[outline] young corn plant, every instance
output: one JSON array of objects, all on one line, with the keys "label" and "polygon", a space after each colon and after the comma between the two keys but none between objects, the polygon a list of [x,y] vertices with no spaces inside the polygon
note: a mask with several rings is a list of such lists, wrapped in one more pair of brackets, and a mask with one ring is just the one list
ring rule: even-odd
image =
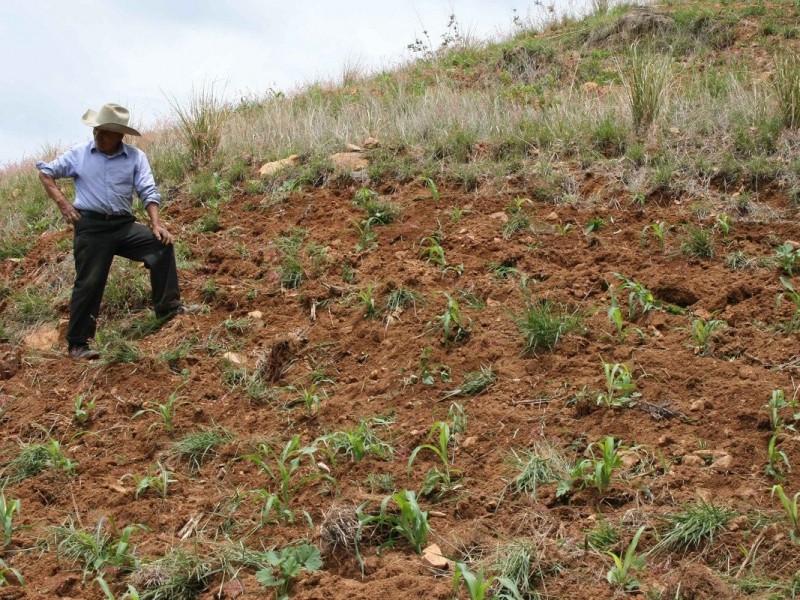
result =
[{"label": "young corn plant", "polygon": [[714,319],[710,319],[707,321],[697,318],[692,321],[691,328],[691,334],[696,353],[705,356],[709,353],[711,343],[717,331],[726,328],[727,324],[724,320]]},{"label": "young corn plant", "polygon": [[425,260],[427,262],[444,268],[448,264],[446,259],[445,252],[439,240],[436,236],[431,236],[424,238],[421,244],[420,258]]},{"label": "young corn plant", "polygon": [[775,251],[775,259],[778,264],[789,277],[793,277],[793,272],[800,261],[800,248],[796,248],[789,242],[777,247]]},{"label": "young corn plant", "polygon": [[764,473],[773,478],[781,481],[785,479],[784,471],[784,466],[787,472],[791,471],[791,466],[787,455],[784,451],[777,448],[777,441],[782,428],[778,428],[772,435],[768,444],[767,455],[768,453],[768,462]]},{"label": "young corn plant", "polygon": [[[770,415],[770,421],[773,432],[781,431],[785,427],[794,431],[794,424],[786,425],[781,415],[782,410],[788,408],[795,408],[799,405],[796,400],[786,401],[785,392],[781,389],[776,389],[772,391],[771,397],[765,407],[769,409]],[[793,415],[793,421],[800,420],[800,412]]]},{"label": "young corn plant", "polygon": [[305,543],[292,546],[288,546],[278,551],[274,550],[269,551],[265,554],[266,562],[270,565],[256,572],[256,580],[262,585],[275,588],[276,600],[288,600],[293,583],[301,572],[315,572],[320,570],[323,564],[319,549],[313,545]]},{"label": "young corn plant", "polygon": [[525,204],[530,203],[529,199],[519,197],[514,199],[513,203],[504,209],[508,217],[503,229],[503,239],[508,240],[516,234],[522,232],[529,231],[531,227],[530,217],[524,209]]},{"label": "young corn plant", "polygon": [[637,397],[642,395],[636,391],[636,385],[629,367],[623,363],[608,363],[604,362],[602,363],[606,387],[606,392],[598,395],[597,404],[602,404],[608,407],[622,408],[633,406]]},{"label": "young corn plant", "polygon": [[[175,389],[164,403],[151,402],[147,402],[143,408],[134,413],[131,418],[134,419],[144,415],[151,414],[160,418],[160,422],[164,429],[170,434],[174,434],[174,420],[177,408],[186,403],[184,398],[177,396],[178,389]],[[157,426],[158,422],[152,424],[148,427],[148,431]]]},{"label": "young corn plant", "polygon": [[620,290],[628,292],[628,316],[629,320],[634,321],[655,309],[661,309],[663,304],[655,298],[652,292],[643,285],[618,273],[613,273],[622,282],[619,287]]},{"label": "young corn plant", "polygon": [[425,451],[431,452],[440,460],[443,471],[436,466],[429,470],[422,484],[421,495],[426,496],[436,492],[438,496],[455,490],[461,487],[460,483],[461,471],[452,466],[452,461],[449,455],[450,447],[453,442],[453,433],[449,423],[440,420],[433,425],[427,439],[436,443],[428,443],[417,446],[412,452],[407,463],[407,474],[410,479],[413,464],[420,452]]},{"label": "young corn plant", "polygon": [[367,221],[362,223],[354,222],[354,226],[358,237],[358,240],[355,246],[355,252],[359,253],[372,251],[378,247],[378,245],[375,241],[378,234],[374,231],[372,229],[371,223]]},{"label": "young corn plant", "polygon": [[645,555],[635,555],[636,547],[646,526],[641,526],[634,535],[632,540],[625,551],[624,555],[618,555],[611,551],[607,551],[614,561],[614,566],[607,572],[607,579],[609,583],[616,584],[620,586],[624,591],[632,591],[637,589],[640,585],[639,580],[635,578],[634,573],[640,570],[644,567]]},{"label": "young corn plant", "polygon": [[375,284],[368,284],[365,288],[356,293],[356,299],[362,310],[364,318],[378,318],[380,315],[380,311],[376,305],[375,294]]},{"label": "young corn plant", "polygon": [[163,499],[167,498],[169,484],[177,482],[171,477],[174,473],[166,469],[159,461],[149,467],[145,475],[131,474],[129,473],[123,476],[123,479],[130,477],[133,481],[135,486],[134,495],[136,499],[150,490]]},{"label": "young corn plant", "polygon": [[660,221],[649,224],[642,229],[640,236],[642,248],[643,247],[647,246],[650,238],[654,239],[658,247],[663,250],[665,243],[666,232],[669,226],[664,221]]},{"label": "young corn plant", "polygon": [[2,550],[9,546],[12,540],[12,536],[14,531],[14,527],[13,523],[15,514],[20,511],[21,503],[19,499],[7,499],[1,489],[0,492],[0,524],[2,524],[3,540],[2,546],[0,550]]},{"label": "young corn plant", "polygon": [[[262,510],[262,521],[267,522],[272,508],[274,507],[280,522],[293,523],[296,517],[291,507],[294,494],[310,482],[321,479],[336,485],[335,479],[328,475],[317,470],[314,459],[317,449],[316,445],[300,447],[300,435],[295,433],[278,454],[269,444],[260,444],[255,453],[241,457],[251,461],[265,472],[273,482],[274,486],[271,491],[263,490],[255,492],[265,499],[265,510]],[[304,469],[305,462],[308,468]]]},{"label": "young corn plant", "polygon": [[[372,528],[386,535],[388,539],[383,545],[392,545],[398,536],[405,539],[417,554],[421,554],[423,548],[427,543],[430,527],[428,519],[428,512],[421,509],[418,503],[415,492],[408,490],[403,490],[387,496],[381,502],[379,514],[374,515],[363,513],[363,504],[356,510],[359,521],[359,529],[356,535],[356,539],[361,539],[361,533],[365,527]],[[390,502],[395,504],[397,510],[390,510]]]},{"label": "young corn plant", "polygon": [[[588,449],[590,456],[586,465],[590,467],[584,476],[584,481],[597,489],[598,493],[602,495],[611,484],[614,471],[622,465],[620,449],[622,448],[616,440],[611,436],[607,436],[602,442],[596,442],[590,445]],[[600,455],[596,457],[595,452],[596,447],[600,449]]]},{"label": "young corn plant", "polygon": [[441,199],[441,195],[439,190],[434,180],[428,177],[423,177],[422,181],[425,186],[429,191],[433,200],[437,202]]},{"label": "young corn plant", "polygon": [[12,580],[18,585],[25,586],[25,581],[21,573],[16,569],[8,565],[4,559],[0,558],[0,588],[2,588]]},{"label": "young corn plant", "polygon": [[447,293],[443,293],[447,300],[447,306],[443,314],[435,316],[434,320],[435,322],[434,327],[441,330],[445,345],[458,343],[469,337],[471,321],[469,318],[462,315],[458,301]]},{"label": "young corn plant", "polygon": [[359,462],[369,455],[373,455],[383,460],[388,460],[393,456],[394,450],[391,444],[381,439],[375,432],[375,427],[381,427],[388,428],[395,420],[390,417],[373,417],[375,418],[360,421],[358,426],[353,429],[334,432],[323,436],[320,440],[336,455],[343,455],[349,458],[352,462]]},{"label": "young corn plant", "polygon": [[781,284],[784,286],[785,290],[778,295],[776,301],[776,307],[780,308],[784,298],[788,298],[794,305],[795,309],[793,314],[784,326],[787,331],[797,331],[800,327],[800,291],[796,290],[790,280],[784,277],[780,277]]},{"label": "young corn plant", "polygon": [[[522,600],[522,596],[516,585],[511,579],[501,576],[485,577],[483,567],[479,568],[477,573],[473,572],[465,563],[456,562],[453,579],[453,593],[457,595],[462,581],[466,589],[469,600],[487,600],[497,598],[509,598],[515,600]],[[500,596],[492,591],[494,587],[500,587]]]},{"label": "young corn plant", "polygon": [[91,419],[91,412],[95,409],[96,402],[94,398],[88,400],[80,393],[76,398],[73,404],[74,409],[73,414],[73,420],[80,425],[86,424]]},{"label": "young corn plant", "polygon": [[777,494],[786,514],[790,527],[790,536],[793,543],[797,544],[800,540],[800,514],[798,506],[798,499],[800,499],[800,492],[796,493],[791,500],[789,498],[784,491],[782,485],[774,485],[771,493],[773,496]]}]

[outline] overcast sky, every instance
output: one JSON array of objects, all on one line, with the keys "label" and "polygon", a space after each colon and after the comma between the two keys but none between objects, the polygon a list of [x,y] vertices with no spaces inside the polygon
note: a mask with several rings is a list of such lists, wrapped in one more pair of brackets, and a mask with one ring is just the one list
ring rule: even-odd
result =
[{"label": "overcast sky", "polygon": [[[263,97],[270,89],[288,92],[317,79],[340,79],[344,65],[359,65],[368,71],[390,67],[412,56],[407,47],[426,29],[434,46],[440,44],[450,14],[455,14],[463,30],[485,40],[511,31],[515,8],[520,18],[540,20],[545,11],[536,0],[227,0],[0,0],[0,77],[3,83],[0,99],[0,166],[39,156],[46,145],[64,147],[90,139],[90,129],[79,120],[87,108],[97,109],[105,102],[116,102],[130,107],[137,125],[146,129],[162,119],[172,119],[168,97],[184,103],[194,88],[216,82],[231,100],[245,96]],[[559,12],[580,13],[592,0],[544,0]]]}]

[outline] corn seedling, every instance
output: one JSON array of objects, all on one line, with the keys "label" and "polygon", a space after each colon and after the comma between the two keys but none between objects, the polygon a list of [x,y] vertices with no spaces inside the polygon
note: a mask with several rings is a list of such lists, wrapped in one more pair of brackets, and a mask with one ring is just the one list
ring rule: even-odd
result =
[{"label": "corn seedling", "polygon": [[216,455],[216,448],[232,440],[234,435],[220,427],[212,427],[188,434],[173,444],[169,454],[187,460],[192,471],[198,471],[205,460]]},{"label": "corn seedling", "polygon": [[795,310],[789,321],[786,325],[787,330],[794,331],[800,328],[800,291],[795,290],[794,286],[789,280],[784,277],[780,277],[780,280],[786,291],[781,292],[777,297],[776,302],[777,309],[781,306],[784,298],[787,298],[794,304]]},{"label": "corn seedling", "polygon": [[358,207],[362,208],[368,203],[377,199],[379,194],[370,188],[362,187],[355,194],[353,200],[353,204]]},{"label": "corn seedling", "polygon": [[598,395],[597,403],[605,405],[607,407],[629,407],[636,403],[634,399],[642,395],[636,391],[636,385],[629,367],[623,363],[610,363],[602,362],[606,388],[606,392]]},{"label": "corn seedling", "polygon": [[128,570],[134,567],[136,563],[130,544],[130,537],[138,530],[147,530],[145,526],[136,524],[125,527],[118,538],[107,532],[106,519],[100,519],[94,531],[86,531],[79,529],[70,517],[65,524],[52,528],[59,557],[71,560],[73,564],[81,563],[85,576],[91,573],[98,574],[108,567],[113,567],[123,570]]},{"label": "corn seedling", "polygon": [[0,523],[2,524],[3,540],[3,544],[0,550],[6,548],[11,542],[14,529],[13,523],[15,514],[19,512],[21,504],[19,499],[7,499],[0,488]]},{"label": "corn seedling", "polygon": [[432,427],[427,439],[436,443],[428,443],[419,445],[412,451],[407,464],[407,474],[410,479],[412,466],[420,452],[425,451],[432,452],[439,460],[443,468],[441,472],[438,467],[430,468],[422,484],[421,495],[429,495],[436,491],[440,494],[455,490],[461,487],[458,481],[461,475],[461,471],[453,467],[449,454],[451,444],[453,440],[453,433],[449,423],[442,421],[437,421]]},{"label": "corn seedling", "polygon": [[301,572],[315,572],[320,570],[323,564],[319,549],[313,545],[305,543],[292,546],[288,546],[278,551],[273,550],[266,552],[265,557],[269,567],[265,567],[256,572],[256,580],[262,585],[275,588],[276,594],[276,600],[288,600],[292,585]]},{"label": "corn seedling", "polygon": [[790,535],[793,543],[797,543],[800,538],[800,514],[798,506],[798,499],[800,499],[800,492],[796,493],[791,500],[788,498],[781,485],[774,485],[771,493],[773,496],[777,494],[786,514],[790,527]]},{"label": "corn seedling", "polygon": [[628,292],[628,316],[629,320],[633,321],[655,309],[661,309],[662,305],[648,289],[643,285],[618,273],[613,274],[622,281],[618,289]]},{"label": "corn seedling", "polygon": [[[491,598],[510,598],[516,600],[522,600],[522,597],[514,582],[508,578],[500,576],[486,578],[482,567],[479,568],[477,573],[471,571],[467,565],[456,561],[454,572],[453,583],[453,591],[456,595],[463,580],[469,600],[487,600]],[[491,591],[493,587],[498,587],[502,590],[499,596]]]},{"label": "corn seedling", "polygon": [[648,239],[652,236],[655,240],[659,248],[663,249],[665,244],[665,236],[668,227],[664,221],[660,221],[658,222],[649,224],[642,229],[641,236],[642,246],[646,245]]},{"label": "corn seedling", "polygon": [[614,566],[607,572],[607,579],[610,583],[619,585],[626,591],[631,591],[637,589],[641,583],[634,576],[634,572],[641,570],[644,566],[644,555],[636,555],[635,551],[642,533],[646,526],[641,526],[634,535],[623,556],[619,556],[612,551],[608,551],[614,562]]},{"label": "corn seedling", "polygon": [[368,284],[365,288],[356,293],[356,298],[363,311],[364,318],[379,318],[380,312],[376,305],[374,294],[375,288],[375,284]]},{"label": "corn seedling", "polygon": [[444,250],[439,241],[435,236],[429,236],[424,239],[421,244],[420,258],[425,260],[427,262],[444,268],[447,264]]},{"label": "corn seedling", "polygon": [[377,233],[372,230],[371,224],[367,221],[363,223],[354,222],[354,226],[358,237],[358,241],[355,246],[355,251],[359,253],[372,250],[377,248],[378,244],[374,241],[377,237]]},{"label": "corn seedling", "polygon": [[74,421],[79,424],[82,425],[88,422],[91,417],[91,413],[95,407],[95,399],[93,398],[87,401],[83,395],[79,394],[76,398],[73,405],[74,406],[73,417]]},{"label": "corn seedling", "polygon": [[[770,415],[770,421],[773,431],[777,432],[786,427],[790,429],[794,429],[793,425],[785,425],[780,413],[781,409],[792,408],[796,408],[798,404],[796,400],[788,401],[786,400],[784,391],[781,389],[776,389],[772,391],[771,398],[765,406],[769,409]],[[800,412],[792,416],[795,421],[800,419]]]},{"label": "corn seedling", "polygon": [[691,334],[695,347],[697,353],[704,356],[708,354],[709,350],[709,346],[716,331],[727,327],[726,321],[715,319],[710,319],[707,321],[698,318],[693,320],[691,327]]},{"label": "corn seedling", "polygon": [[[630,328],[625,327],[625,322],[621,308],[613,291],[610,287],[611,304],[607,313],[608,319],[616,331],[617,336],[619,340],[623,340],[630,329]],[[637,328],[632,328],[636,331],[641,332]]]},{"label": "corn seedling", "polygon": [[[162,427],[171,435],[174,431],[174,419],[178,407],[186,403],[182,397],[177,396],[177,388],[163,404],[155,402],[147,402],[144,407],[132,415],[132,420],[147,414],[155,415],[160,418]],[[158,424],[154,423],[148,427],[148,431]]]},{"label": "corn seedling", "polygon": [[777,448],[777,442],[781,429],[774,432],[770,439],[767,450],[768,462],[765,468],[765,474],[779,480],[784,480],[783,467],[785,467],[787,471],[791,471],[791,466],[788,457],[784,451]]},{"label": "corn seedling", "polygon": [[552,350],[565,335],[581,327],[582,317],[576,312],[569,313],[563,306],[557,305],[547,299],[538,299],[527,303],[522,314],[515,318],[517,327],[524,339],[524,353],[533,354],[540,350]]},{"label": "corn seedling", "polygon": [[[384,533],[388,538],[384,545],[392,545],[397,535],[407,540],[417,554],[421,554],[423,548],[427,543],[430,526],[428,520],[428,512],[422,510],[419,505],[415,493],[409,490],[403,490],[387,496],[381,502],[379,515],[372,515],[363,513],[364,504],[357,511],[359,522],[359,529],[356,539],[360,539],[362,530],[366,527],[374,528]],[[398,510],[390,510],[389,506],[393,502]]]},{"label": "corn seedling", "polygon": [[620,540],[620,535],[604,517],[597,524],[586,536],[586,541],[590,547],[599,552],[606,551],[618,544]]},{"label": "corn seedling", "polygon": [[[608,436],[601,442],[596,442],[591,444],[588,449],[590,456],[589,462],[587,464],[590,468],[584,476],[585,483],[596,488],[598,492],[602,495],[606,489],[610,486],[614,470],[623,465],[619,451],[621,447],[612,436]],[[599,457],[595,455],[595,448],[599,448],[601,452]]]},{"label": "corn seedling", "polygon": [[[262,512],[262,522],[267,520],[271,509],[274,505],[282,522],[294,522],[294,514],[291,508],[291,501],[294,493],[311,481],[322,479],[335,485],[336,481],[329,475],[318,472],[313,459],[317,450],[316,445],[300,447],[300,436],[295,434],[284,446],[280,453],[276,452],[269,444],[263,443],[258,446],[255,453],[246,455],[241,458],[249,460],[264,471],[277,486],[276,491],[270,492],[262,490],[256,492],[266,500],[265,508]],[[310,473],[302,475],[305,462]]]},{"label": "corn seedling", "polygon": [[474,396],[482,392],[495,384],[497,378],[496,374],[491,367],[481,366],[479,372],[469,372],[465,374],[463,382],[455,389],[445,394],[443,398],[447,398],[460,395]]},{"label": "corn seedling", "polygon": [[94,581],[100,588],[104,595],[106,600],[140,600],[142,596],[134,586],[130,584],[128,584],[126,592],[121,596],[115,596],[102,574],[98,574],[95,578]]},{"label": "corn seedling", "polygon": [[0,558],[0,588],[1,588],[10,583],[9,575],[16,584],[25,586],[25,581],[21,573],[16,569],[8,565],[4,559]]},{"label": "corn seedling", "polygon": [[531,227],[531,223],[529,215],[525,212],[523,208],[526,203],[531,203],[527,198],[515,198],[512,204],[505,209],[508,217],[503,229],[503,239],[509,239],[519,232],[529,231]]},{"label": "corn seedling", "polygon": [[443,294],[447,299],[447,306],[445,312],[440,315],[434,316],[435,328],[441,329],[443,336],[443,340],[446,345],[453,343],[457,343],[469,337],[471,320],[469,318],[462,315],[459,304],[453,297],[446,293]]},{"label": "corn seedling", "polygon": [[77,464],[65,455],[59,441],[51,438],[46,444],[32,444],[23,446],[19,454],[8,463],[1,473],[0,490],[9,483],[13,484],[34,476],[47,469],[64,472],[70,475],[74,473]]},{"label": "corn seedling", "polygon": [[724,529],[725,525],[736,515],[735,511],[718,507],[711,503],[702,502],[686,507],[682,512],[662,518],[669,527],[660,540],[648,553],[656,553],[662,550],[680,550],[686,552],[691,549],[699,548],[701,544],[711,543],[716,534]]},{"label": "corn seedling", "polygon": [[732,228],[732,220],[730,215],[724,213],[717,216],[715,220],[715,226],[720,232],[724,238],[727,238]]},{"label": "corn seedling", "polygon": [[[287,403],[287,408],[296,405],[303,405],[307,415],[314,418],[319,412],[322,400],[327,397],[325,390],[320,388],[319,383],[314,382],[308,387],[301,386],[299,393],[295,398]],[[297,391],[295,387],[290,387],[290,390]]]},{"label": "corn seedling", "polygon": [[164,500],[167,497],[169,484],[177,482],[170,478],[174,473],[166,469],[159,461],[148,468],[146,475],[130,474],[123,475],[123,479],[130,477],[134,482],[135,488],[134,495],[136,499],[151,490]]},{"label": "corn seedling", "polygon": [[777,247],[775,251],[775,259],[778,264],[789,277],[793,277],[793,272],[800,260],[800,248],[796,248],[789,242]]},{"label": "corn seedling", "polygon": [[427,177],[423,177],[422,180],[426,188],[430,191],[432,199],[436,202],[440,201],[441,195],[438,188],[435,182],[431,178]]},{"label": "corn seedling", "polygon": [[584,235],[587,236],[593,233],[599,232],[602,228],[604,224],[604,220],[600,217],[593,217],[588,220],[583,230]]},{"label": "corn seedling", "polygon": [[387,427],[394,422],[394,418],[376,417],[368,420],[361,420],[356,428],[349,430],[333,432],[320,438],[334,454],[348,456],[352,462],[360,462],[369,454],[385,460],[392,457],[394,450],[391,444],[379,438],[373,427]]}]

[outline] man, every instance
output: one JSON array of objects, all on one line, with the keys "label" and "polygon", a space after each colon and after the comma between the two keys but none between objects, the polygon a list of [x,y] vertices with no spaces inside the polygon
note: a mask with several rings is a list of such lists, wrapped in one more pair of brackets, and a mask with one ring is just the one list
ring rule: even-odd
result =
[{"label": "man", "polygon": [[[65,152],[50,163],[38,162],[39,177],[49,197],[56,203],[66,222],[74,226],[73,250],[76,272],[70,306],[70,316],[67,337],[69,358],[76,360],[92,360],[99,357],[99,353],[88,346],[94,337],[102,297],[114,255],[143,262],[150,272],[152,300],[157,316],[166,320],[181,312],[196,312],[196,307],[185,307],[181,304],[176,265],[172,243],[174,238],[160,222],[158,212],[161,199],[156,187],[150,166],[144,152],[121,141],[125,134],[141,136],[137,130],[128,126],[130,112],[118,104],[105,104],[99,111],[87,110],[82,119],[83,123],[93,128],[93,141]],[[150,228],[136,222],[132,212],[134,189],[143,204],[150,220]],[[72,205],[57,186],[55,180],[61,178],[73,178],[77,197]]]}]

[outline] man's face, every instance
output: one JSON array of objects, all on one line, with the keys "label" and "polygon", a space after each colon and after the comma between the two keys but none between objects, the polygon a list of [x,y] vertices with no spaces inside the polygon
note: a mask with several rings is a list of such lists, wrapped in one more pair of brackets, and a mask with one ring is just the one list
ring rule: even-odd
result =
[{"label": "man's face", "polygon": [[94,130],[94,137],[96,148],[101,152],[105,154],[111,154],[115,152],[123,138],[125,134],[103,130],[96,128]]}]

